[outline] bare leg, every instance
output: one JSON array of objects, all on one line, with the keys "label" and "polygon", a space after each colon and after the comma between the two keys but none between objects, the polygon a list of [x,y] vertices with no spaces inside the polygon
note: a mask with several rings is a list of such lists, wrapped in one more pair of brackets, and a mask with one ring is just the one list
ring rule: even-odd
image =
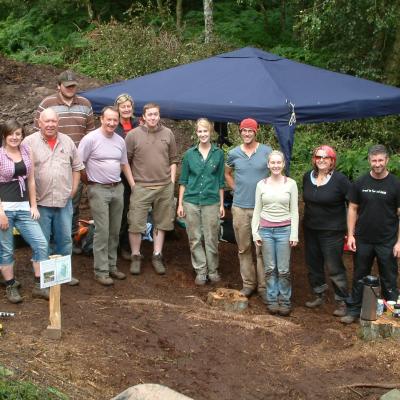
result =
[{"label": "bare leg", "polygon": [[2,274],[5,281],[8,281],[14,278],[13,265],[14,264],[9,264],[11,265],[4,265],[1,269]]},{"label": "bare leg", "polygon": [[40,277],[40,266],[39,262],[32,262],[34,271],[34,276],[36,277]]},{"label": "bare leg", "polygon": [[154,251],[153,249],[154,254],[158,254],[162,253],[163,246],[165,238],[165,231],[157,229],[155,229],[154,232],[153,236],[154,244]]},{"label": "bare leg", "polygon": [[141,242],[142,242],[141,233],[135,233],[129,232],[129,238],[130,244],[132,251],[132,255],[138,255],[140,254]]}]

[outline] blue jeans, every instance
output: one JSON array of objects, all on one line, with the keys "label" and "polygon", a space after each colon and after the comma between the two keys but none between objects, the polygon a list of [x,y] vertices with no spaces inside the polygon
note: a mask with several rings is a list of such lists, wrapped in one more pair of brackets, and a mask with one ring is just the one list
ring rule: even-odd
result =
[{"label": "blue jeans", "polygon": [[262,241],[262,251],[266,282],[266,297],[268,305],[272,305],[279,304],[290,307],[291,305],[291,287],[290,264],[290,253],[291,251],[289,242],[291,226],[283,226],[285,227],[267,228],[260,228],[259,231]]},{"label": "blue jeans", "polygon": [[72,204],[72,199],[69,199],[64,207],[55,207],[37,206],[40,213],[40,217],[39,222],[47,242],[50,243],[51,238],[54,245],[51,251],[54,254],[65,256],[67,255],[71,255],[72,251],[72,241],[71,234],[73,209]]},{"label": "blue jeans", "polygon": [[40,227],[39,223],[31,218],[30,211],[5,211],[9,224],[9,228],[5,230],[0,230],[0,266],[9,265],[14,263],[14,243],[13,228],[16,227],[24,239],[30,246],[33,252],[32,261],[37,262],[47,260],[48,256],[48,245]]}]

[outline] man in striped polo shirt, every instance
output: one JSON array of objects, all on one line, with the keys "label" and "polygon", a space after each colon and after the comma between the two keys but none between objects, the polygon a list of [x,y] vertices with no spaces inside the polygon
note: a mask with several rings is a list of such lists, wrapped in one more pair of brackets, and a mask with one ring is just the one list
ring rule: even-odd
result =
[{"label": "man in striped polo shirt", "polygon": [[[55,110],[58,115],[59,120],[58,125],[58,131],[70,137],[77,147],[84,136],[90,131],[95,129],[94,117],[92,107],[90,101],[81,96],[77,95],[78,84],[76,75],[72,71],[68,70],[61,73],[58,77],[57,84],[58,92],[43,99],[37,109],[34,121],[35,127],[39,129],[39,120],[40,114],[44,109],[51,108]],[[80,184],[73,201],[72,236],[78,231],[79,207],[83,186]],[[74,252],[81,252],[74,247]]]}]

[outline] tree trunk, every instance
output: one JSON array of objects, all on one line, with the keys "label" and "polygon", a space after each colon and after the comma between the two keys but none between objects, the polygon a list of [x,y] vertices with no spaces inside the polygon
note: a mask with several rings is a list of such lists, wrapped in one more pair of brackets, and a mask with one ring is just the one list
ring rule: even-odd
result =
[{"label": "tree trunk", "polygon": [[387,75],[387,80],[389,84],[396,85],[400,85],[400,67],[399,69],[400,61],[400,24],[398,23],[395,40],[393,44],[391,53],[387,59],[385,71]]},{"label": "tree trunk", "polygon": [[182,29],[182,21],[183,9],[182,11],[183,0],[176,0],[176,28],[179,34],[181,33]]},{"label": "tree trunk", "polygon": [[213,31],[213,0],[204,0],[204,11],[205,31],[205,42],[206,44],[211,42],[212,41]]}]

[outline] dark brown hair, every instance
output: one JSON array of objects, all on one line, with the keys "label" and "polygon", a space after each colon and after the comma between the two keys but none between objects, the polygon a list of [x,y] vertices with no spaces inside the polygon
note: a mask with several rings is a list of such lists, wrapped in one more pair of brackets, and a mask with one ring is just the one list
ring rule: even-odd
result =
[{"label": "dark brown hair", "polygon": [[143,116],[145,115],[147,110],[151,108],[157,108],[160,113],[160,106],[158,104],[154,103],[148,103],[144,105],[143,110]]},{"label": "dark brown hair", "polygon": [[22,136],[25,137],[25,130],[23,125],[15,119],[12,119],[0,124],[1,140],[2,138],[3,143],[5,143],[6,138],[18,129],[22,129]]}]

